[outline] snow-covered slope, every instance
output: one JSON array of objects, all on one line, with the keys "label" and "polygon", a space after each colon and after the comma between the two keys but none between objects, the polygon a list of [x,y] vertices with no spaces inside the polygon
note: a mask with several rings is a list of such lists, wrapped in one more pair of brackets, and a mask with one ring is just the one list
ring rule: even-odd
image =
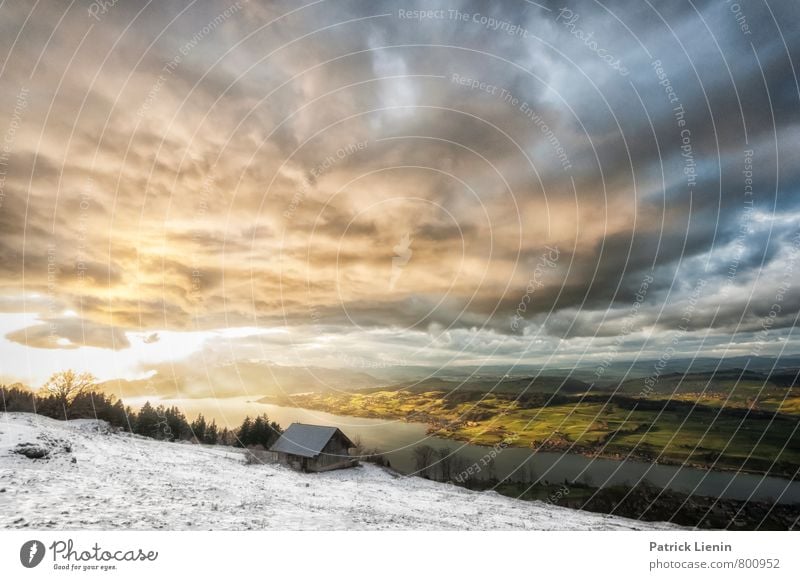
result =
[{"label": "snow-covered slope", "polygon": [[[303,474],[275,465],[246,465],[242,454],[231,448],[168,443],[122,434],[112,434],[103,422],[84,420],[63,422],[28,414],[0,414],[0,528],[69,529],[298,529],[302,530],[331,529],[653,529],[667,526],[559,508],[544,503],[515,500],[490,492],[482,493],[411,477],[400,477],[372,465],[321,474]],[[26,442],[49,453],[46,459],[31,459],[16,452]]]}]

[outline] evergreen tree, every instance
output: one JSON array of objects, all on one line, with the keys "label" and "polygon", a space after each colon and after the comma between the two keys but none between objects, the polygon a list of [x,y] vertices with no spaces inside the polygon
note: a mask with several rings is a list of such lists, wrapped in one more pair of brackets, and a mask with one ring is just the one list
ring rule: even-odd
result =
[{"label": "evergreen tree", "polygon": [[249,445],[262,445],[266,447],[264,440],[268,438],[267,432],[269,428],[268,422],[265,421],[265,416],[260,415],[255,418],[250,436],[250,440]]},{"label": "evergreen tree", "polygon": [[199,414],[195,420],[190,424],[190,428],[193,438],[199,443],[205,443],[206,433],[207,429],[207,425],[205,419],[202,414]]},{"label": "evergreen tree", "polygon": [[126,431],[130,431],[130,425],[135,419],[128,416],[129,409],[126,409],[121,400],[116,400],[107,411],[108,415],[107,419],[111,425],[118,427]]},{"label": "evergreen tree", "polygon": [[218,439],[219,444],[229,446],[233,446],[237,444],[236,439],[235,433],[226,426],[221,430],[219,434]]},{"label": "evergreen tree", "polygon": [[206,426],[203,441],[204,443],[214,445],[218,443],[218,429],[216,423],[212,419],[212,422]]},{"label": "evergreen tree", "polygon": [[249,416],[245,418],[237,433],[239,441],[236,445],[247,447],[249,446],[260,445],[268,449],[278,438],[282,432],[280,426],[275,422],[271,422],[266,414],[258,415],[253,421]]},{"label": "evergreen tree", "polygon": [[244,420],[242,424],[238,429],[236,433],[236,441],[235,445],[239,447],[245,447],[249,445],[251,440],[253,427],[253,421],[248,415]]},{"label": "evergreen tree", "polygon": [[161,440],[166,439],[172,440],[172,431],[167,420],[167,409],[162,403],[155,408],[155,413],[158,419],[155,429],[151,437]]},{"label": "evergreen tree", "polygon": [[8,412],[27,412],[32,413],[37,412],[37,396],[23,385],[19,382],[11,385],[0,385],[0,399],[3,403],[3,411]]},{"label": "evergreen tree", "polygon": [[[135,424],[134,433],[153,438],[161,438],[161,425],[162,421],[157,410],[153,408],[148,400],[143,406],[139,412]],[[163,407],[158,408],[163,409]]]},{"label": "evergreen tree", "polygon": [[133,431],[133,428],[138,420],[138,416],[136,412],[132,410],[130,406],[124,406],[124,413],[126,417],[126,424],[125,429],[129,431]]},{"label": "evergreen tree", "polygon": [[185,416],[175,405],[166,409],[164,413],[164,418],[166,419],[167,429],[165,429],[165,437],[171,441],[187,439],[191,436],[191,432],[189,424]]}]

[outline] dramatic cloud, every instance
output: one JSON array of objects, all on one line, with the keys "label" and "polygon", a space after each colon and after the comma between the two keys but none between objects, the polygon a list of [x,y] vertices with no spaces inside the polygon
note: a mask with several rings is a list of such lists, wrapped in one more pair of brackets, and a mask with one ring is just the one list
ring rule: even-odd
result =
[{"label": "dramatic cloud", "polygon": [[[35,360],[56,350],[166,348],[165,336],[249,328],[286,331],[232,341],[250,357],[310,366],[352,366],[353,359],[418,365],[582,359],[595,356],[621,336],[629,357],[658,355],[680,330],[680,353],[727,354],[796,352],[793,330],[799,307],[800,97],[795,66],[800,48],[800,12],[792,2],[734,5],[724,2],[662,3],[447,2],[434,8],[423,2],[323,2],[142,3],[37,5],[5,3],[0,12],[0,252],[0,319],[8,345],[24,345]],[[118,371],[130,378],[155,368],[133,357]],[[174,357],[212,348],[205,338]]]}]

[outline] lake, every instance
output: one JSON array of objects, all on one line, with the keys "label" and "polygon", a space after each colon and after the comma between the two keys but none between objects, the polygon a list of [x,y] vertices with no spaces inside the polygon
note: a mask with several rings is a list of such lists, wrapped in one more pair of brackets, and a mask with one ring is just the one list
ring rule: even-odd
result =
[{"label": "lake", "polygon": [[[568,453],[534,452],[526,448],[505,447],[497,450],[495,456],[496,476],[513,480],[530,479],[530,475],[547,482],[579,481],[598,487],[620,484],[633,485],[642,479],[658,487],[695,495],[786,503],[800,503],[800,481],[742,473],[706,470],[695,468],[645,463],[640,461],[593,458]],[[293,422],[337,426],[352,439],[358,438],[365,447],[382,450],[395,470],[411,474],[415,469],[413,448],[424,443],[438,449],[445,447],[467,464],[482,469],[480,475],[487,475],[481,459],[488,458],[493,449],[428,435],[426,424],[342,416],[318,411],[253,402],[247,396],[223,399],[187,399],[158,401],[166,405],[178,405],[190,419],[202,412],[206,417],[215,419],[220,426],[237,427],[246,415],[253,416],[264,413],[285,428]],[[135,408],[144,401],[130,400]]]}]

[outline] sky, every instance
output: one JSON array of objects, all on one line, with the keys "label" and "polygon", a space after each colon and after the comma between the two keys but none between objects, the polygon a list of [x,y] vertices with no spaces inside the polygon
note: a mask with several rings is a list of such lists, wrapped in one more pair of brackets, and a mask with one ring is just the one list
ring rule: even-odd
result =
[{"label": "sky", "polygon": [[51,373],[71,366],[105,379],[146,377],[160,369],[259,361],[282,365],[345,368],[503,364],[567,365],[597,361],[799,353],[795,327],[800,299],[800,84],[800,5],[790,0],[753,2],[499,2],[259,1],[2,3],[0,19],[0,379],[40,385]]}]

